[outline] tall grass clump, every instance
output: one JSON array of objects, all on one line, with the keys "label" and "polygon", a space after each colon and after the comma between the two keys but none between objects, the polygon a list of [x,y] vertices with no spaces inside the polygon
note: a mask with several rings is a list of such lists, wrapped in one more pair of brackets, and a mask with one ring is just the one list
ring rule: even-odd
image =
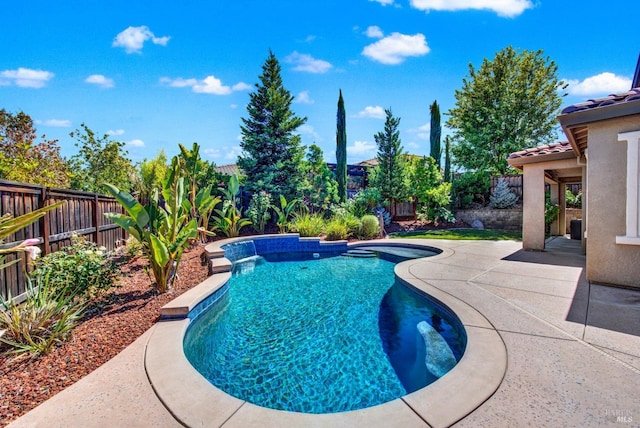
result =
[{"label": "tall grass clump", "polygon": [[347,225],[341,219],[335,218],[327,222],[325,229],[326,237],[324,238],[328,241],[346,240],[349,236],[349,231]]},{"label": "tall grass clump", "polygon": [[325,226],[324,218],[319,214],[314,214],[303,213],[296,215],[291,225],[292,230],[300,234],[301,237],[318,237],[324,232]]},{"label": "tall grass clump", "polygon": [[47,354],[58,344],[67,339],[73,329],[82,318],[86,305],[85,300],[77,298],[75,292],[68,293],[52,284],[50,273],[43,276],[39,275],[30,280],[28,288],[26,301],[22,303],[17,303],[9,296],[8,300],[2,302],[0,313],[0,329],[7,330],[0,339],[4,353],[20,355],[28,353],[34,355]]}]

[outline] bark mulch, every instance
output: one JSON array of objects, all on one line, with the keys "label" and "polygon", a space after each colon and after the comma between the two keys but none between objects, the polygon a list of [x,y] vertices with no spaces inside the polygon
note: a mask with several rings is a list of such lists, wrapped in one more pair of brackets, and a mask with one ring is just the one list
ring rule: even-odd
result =
[{"label": "bark mulch", "polygon": [[0,426],[4,426],[82,378],[115,356],[152,326],[159,318],[159,309],[180,294],[207,278],[207,266],[202,264],[203,245],[185,251],[179,267],[178,279],[171,291],[160,295],[155,292],[152,280],[144,270],[148,263],[145,258],[139,257],[121,265],[122,275],[116,288],[93,305],[84,319],[73,331],[72,338],[48,354],[34,359],[23,358],[17,359],[0,355]]}]

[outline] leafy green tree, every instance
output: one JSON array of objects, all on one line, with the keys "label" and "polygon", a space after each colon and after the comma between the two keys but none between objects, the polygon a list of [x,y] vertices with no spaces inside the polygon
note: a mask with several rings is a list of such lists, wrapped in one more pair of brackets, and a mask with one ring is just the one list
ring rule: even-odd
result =
[{"label": "leafy green tree", "polygon": [[145,159],[138,164],[138,173],[134,181],[132,190],[134,191],[138,199],[143,205],[147,204],[154,190],[157,189],[161,190],[163,181],[165,177],[167,169],[167,158],[163,149],[160,149],[154,158],[149,160]]},{"label": "leafy green tree", "polygon": [[565,82],[558,80],[557,65],[539,50],[518,52],[510,46],[498,52],[492,62],[485,58],[478,71],[469,63],[469,76],[464,78],[462,89],[455,91],[456,105],[449,112],[450,117],[447,123],[454,131],[457,143],[452,149],[456,164],[470,170],[485,170],[495,174],[505,174],[509,168],[507,158],[510,153],[553,141],[556,137],[556,119],[562,96],[558,91],[566,88]]},{"label": "leafy green tree", "polygon": [[337,111],[337,122],[336,145],[336,178],[338,186],[337,193],[338,191],[339,202],[345,202],[347,198],[347,147],[346,124],[346,115],[342,93],[340,89]]},{"label": "leafy green tree", "polygon": [[451,182],[451,138],[448,134],[445,138],[445,158],[444,175],[443,180],[446,182]]},{"label": "leafy green tree", "polygon": [[41,142],[36,143],[37,136],[33,121],[30,116],[22,112],[13,114],[1,108],[0,113],[0,178],[10,180],[53,187],[65,188],[69,186],[70,171],[67,164],[60,154],[60,148],[57,144],[57,140],[46,140],[43,134]]},{"label": "leafy green tree", "polygon": [[111,140],[107,134],[99,137],[87,126],[83,122],[81,126],[82,130],[77,129],[69,134],[77,140],[78,153],[70,158],[70,164],[73,174],[71,181],[71,188],[90,192],[103,193],[108,192],[107,183],[127,192],[132,189],[132,178],[136,173],[134,166],[127,157],[128,152],[124,149],[125,143]]},{"label": "leafy green tree", "polygon": [[397,201],[407,200],[408,194],[408,189],[406,173],[405,157],[398,130],[400,118],[394,117],[390,109],[385,109],[386,116],[384,130],[373,135],[378,148],[377,154],[378,164],[372,172],[372,176],[371,180],[373,187],[377,188],[384,202],[390,205]]},{"label": "leafy green tree", "polygon": [[250,94],[250,101],[247,106],[248,118],[242,118],[241,132],[242,136],[241,147],[244,153],[238,157],[238,167],[246,174],[245,189],[250,192],[257,192],[263,190],[275,196],[283,195],[288,199],[293,199],[300,194],[304,181],[304,172],[302,166],[304,151],[299,135],[293,133],[306,122],[306,118],[297,117],[290,108],[294,97],[283,85],[280,64],[271,50],[262,68],[262,73],[259,77],[260,81],[254,92]]},{"label": "leafy green tree", "polygon": [[322,149],[313,143],[308,149],[306,165],[308,185],[305,190],[304,195],[306,201],[311,211],[315,212],[327,210],[331,204],[338,202],[338,184],[333,174],[324,160]]},{"label": "leafy green tree", "polygon": [[435,160],[436,164],[439,168],[441,164],[441,120],[440,109],[437,101],[434,101],[430,108],[431,121],[430,126],[430,156]]}]

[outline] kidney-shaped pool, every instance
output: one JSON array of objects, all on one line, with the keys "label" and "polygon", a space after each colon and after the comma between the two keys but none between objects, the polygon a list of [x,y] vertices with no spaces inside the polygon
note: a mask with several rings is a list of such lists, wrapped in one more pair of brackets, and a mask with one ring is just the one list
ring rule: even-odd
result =
[{"label": "kidney-shaped pool", "polygon": [[425,296],[395,281],[394,266],[399,261],[436,254],[427,251],[393,247],[359,247],[344,253],[282,253],[252,256],[235,262],[231,279],[205,311],[195,311],[184,339],[184,352],[191,364],[212,384],[231,395],[263,407],[305,413],[333,413],[360,409],[388,402],[424,387],[443,376],[457,364],[466,349],[466,332],[455,314]]}]

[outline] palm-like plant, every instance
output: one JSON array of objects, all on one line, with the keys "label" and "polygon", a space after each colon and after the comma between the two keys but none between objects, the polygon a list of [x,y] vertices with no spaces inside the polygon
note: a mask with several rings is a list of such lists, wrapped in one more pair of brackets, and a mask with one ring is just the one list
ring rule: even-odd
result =
[{"label": "palm-like plant", "polygon": [[280,194],[280,207],[273,206],[274,212],[275,210],[277,217],[278,215],[277,223],[280,233],[285,233],[290,219],[292,216],[295,208],[299,201],[298,199],[294,199],[288,202],[284,196]]},{"label": "palm-like plant", "polygon": [[233,175],[230,180],[227,188],[223,190],[224,198],[225,200],[221,209],[216,209],[215,212],[219,215],[215,219],[217,227],[228,237],[235,237],[239,236],[240,231],[243,227],[251,224],[251,221],[247,218],[242,217],[241,209],[237,205],[237,196],[240,190],[239,181],[237,175]]},{"label": "palm-like plant", "polygon": [[198,232],[196,218],[190,218],[191,205],[185,193],[184,178],[178,176],[179,170],[177,163],[173,162],[163,184],[162,195],[165,203],[161,207],[159,193],[155,189],[147,206],[143,206],[131,195],[110,184],[106,185],[107,190],[121,203],[128,215],[116,213],[105,213],[107,217],[126,230],[137,240],[143,244],[144,251],[148,257],[155,278],[158,291],[163,294],[172,286],[181,257],[188,244],[189,239],[195,238]]}]

